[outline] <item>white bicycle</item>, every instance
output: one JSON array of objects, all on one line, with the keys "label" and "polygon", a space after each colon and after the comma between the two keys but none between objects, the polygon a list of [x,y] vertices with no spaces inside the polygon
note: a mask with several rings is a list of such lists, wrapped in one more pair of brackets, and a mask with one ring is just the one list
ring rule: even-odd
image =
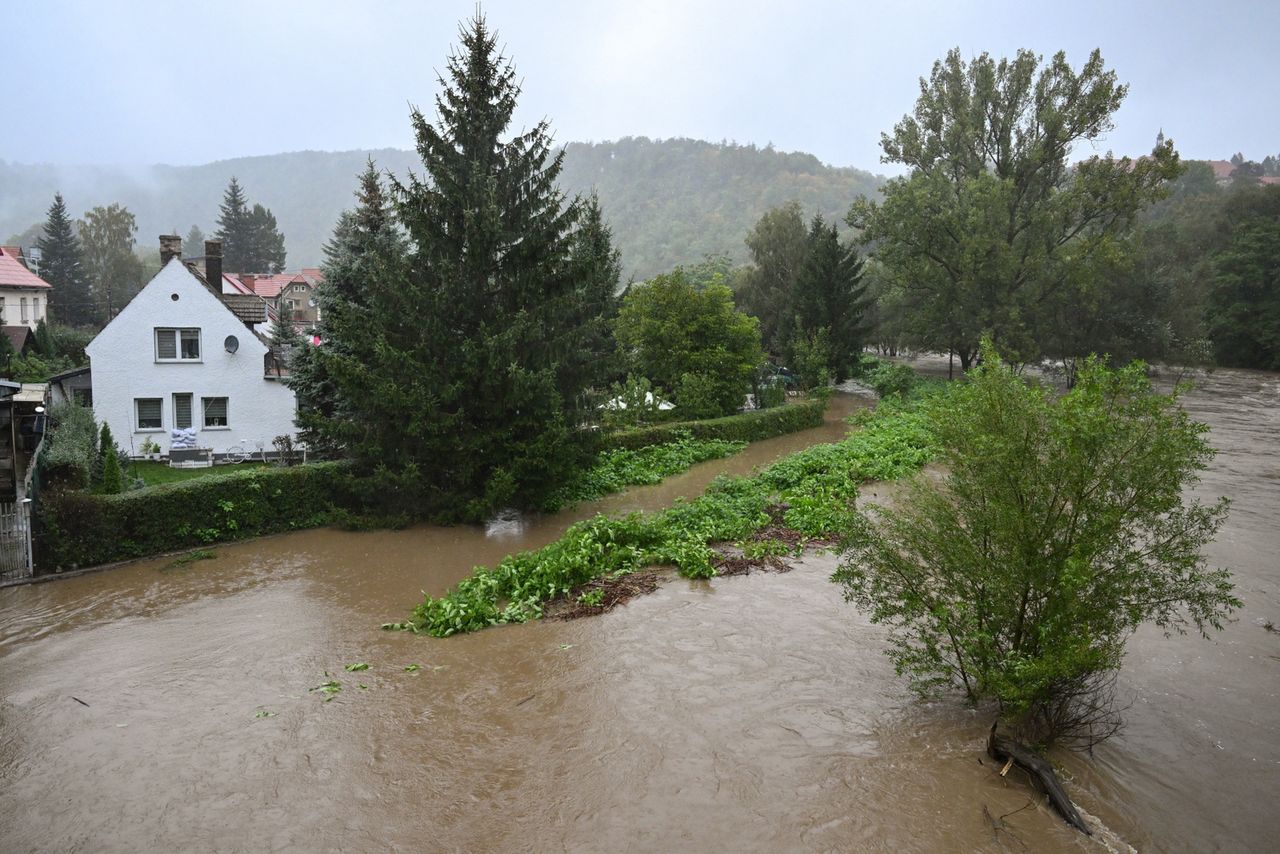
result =
[{"label": "white bicycle", "polygon": [[256,458],[261,462],[266,463],[264,443],[260,441],[255,442],[256,450],[251,451],[243,444],[236,444],[228,447],[225,453],[225,458],[228,463],[237,464],[245,462]]}]

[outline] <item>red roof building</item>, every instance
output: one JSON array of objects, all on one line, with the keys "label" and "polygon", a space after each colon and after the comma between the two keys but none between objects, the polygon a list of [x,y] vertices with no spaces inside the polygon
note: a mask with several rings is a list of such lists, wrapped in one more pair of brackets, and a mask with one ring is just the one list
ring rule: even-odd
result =
[{"label": "red roof building", "polygon": [[19,247],[0,247],[0,307],[5,325],[22,325],[32,329],[46,316],[51,285],[27,268],[23,255]]}]

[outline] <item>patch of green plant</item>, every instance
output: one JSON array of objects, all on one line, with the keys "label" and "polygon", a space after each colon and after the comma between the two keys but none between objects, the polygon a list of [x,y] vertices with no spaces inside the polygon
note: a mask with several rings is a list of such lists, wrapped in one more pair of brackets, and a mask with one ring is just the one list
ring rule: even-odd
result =
[{"label": "patch of green plant", "polygon": [[417,664],[411,664],[404,666],[403,670],[406,672],[416,672],[420,670],[421,666]]},{"label": "patch of green plant", "polygon": [[346,665],[343,669],[347,672],[356,672],[367,671],[371,665],[365,662],[357,662]]},{"label": "patch of green plant", "polygon": [[544,604],[599,577],[633,572],[651,565],[672,565],[685,577],[714,577],[711,543],[743,541],[772,522],[767,508],[778,502],[788,505],[784,523],[810,537],[832,537],[846,531],[859,485],[868,480],[894,479],[915,472],[936,453],[928,424],[910,401],[887,402],[858,421],[861,428],[839,443],[818,445],[793,454],[751,477],[717,478],[698,499],[678,502],[662,512],[609,517],[598,515],[571,526],[560,539],[540,549],[507,556],[493,568],[479,567],[442,597],[426,597],[405,622],[384,624],[383,628],[413,631],[443,637],[499,624],[517,623],[542,617]]},{"label": "patch of green plant", "polygon": [[169,568],[184,566],[198,561],[209,560],[216,558],[216,551],[209,549],[198,549],[175,557],[168,565]]},{"label": "patch of green plant", "polygon": [[327,695],[326,701],[341,691],[342,689],[341,683],[336,680],[330,679],[325,682],[313,687],[309,689],[309,693],[319,691]]},{"label": "patch of green plant", "polygon": [[739,452],[746,446],[746,442],[715,439],[695,439],[687,429],[674,432],[674,441],[633,450],[623,449],[605,451],[599,455],[594,465],[585,471],[572,483],[561,489],[554,495],[545,509],[550,510],[584,501],[596,499],[631,486],[657,484],[667,477],[686,470],[699,462],[727,457]]},{"label": "patch of green plant", "polygon": [[578,604],[590,607],[597,607],[603,604],[604,589],[599,588],[584,593],[578,596],[577,600]]}]

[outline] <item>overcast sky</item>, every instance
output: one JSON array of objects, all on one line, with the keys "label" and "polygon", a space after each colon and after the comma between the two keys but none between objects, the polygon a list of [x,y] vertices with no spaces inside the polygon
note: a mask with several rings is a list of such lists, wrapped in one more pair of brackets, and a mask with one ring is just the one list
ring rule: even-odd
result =
[{"label": "overcast sky", "polygon": [[[879,164],[879,136],[913,106],[920,78],[949,48],[1006,57],[1022,46],[1047,55],[1062,48],[1077,69],[1095,46],[1131,92],[1104,147],[1123,153],[1147,152],[1161,127],[1186,158],[1226,158],[1238,150],[1255,159],[1280,152],[1280,115],[1274,96],[1280,65],[1280,2],[910,2],[655,0],[631,3],[487,0],[482,8],[525,81],[518,121],[527,124],[546,116],[558,141],[602,141],[630,135],[728,140],[811,152],[828,163],[892,172]],[[328,150],[412,146],[407,105],[432,108],[437,71],[457,38],[457,23],[475,10],[473,1],[216,0],[206,3],[0,0],[6,34],[0,71],[5,110],[0,125],[0,159],[30,163],[193,164],[240,156],[309,149]]]}]

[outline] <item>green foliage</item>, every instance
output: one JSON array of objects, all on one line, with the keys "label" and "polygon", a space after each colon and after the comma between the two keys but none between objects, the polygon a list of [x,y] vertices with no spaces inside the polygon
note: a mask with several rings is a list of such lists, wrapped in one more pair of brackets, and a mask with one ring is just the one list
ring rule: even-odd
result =
[{"label": "green foliage", "polygon": [[809,246],[800,203],[793,201],[768,211],[756,223],[745,239],[753,263],[742,272],[736,297],[743,310],[759,319],[763,346],[771,353],[779,356],[785,352],[793,331],[792,292],[808,253]]},{"label": "green foliage", "polygon": [[1078,73],[1060,52],[1044,65],[1033,52],[1022,50],[1013,59],[997,61],[985,53],[966,63],[957,48],[935,64],[915,106],[882,141],[886,160],[908,166],[911,174],[888,182],[881,205],[862,199],[850,211],[848,223],[864,227],[862,238],[873,246],[884,271],[911,300],[912,337],[917,345],[956,352],[966,370],[976,355],[980,337],[987,332],[1008,355],[1027,362],[1056,349],[1074,356],[1082,341],[1055,336],[1061,318],[1085,309],[1113,264],[1130,250],[1123,240],[1141,208],[1165,195],[1167,183],[1181,171],[1171,142],[1159,144],[1150,156],[1137,159],[1092,156],[1071,164],[1072,152],[1106,134],[1127,91],[1095,50]]},{"label": "green foliage", "polygon": [[204,233],[197,225],[193,224],[183,240],[182,249],[183,257],[189,259],[203,257],[205,253],[204,243],[206,238]]},{"label": "green foliage", "polygon": [[828,386],[831,380],[830,364],[832,355],[828,331],[825,327],[819,327],[813,331],[807,333],[800,327],[798,319],[792,345],[792,363],[798,377],[800,386],[804,391]]},{"label": "green foliage", "polygon": [[566,505],[598,498],[634,485],[650,485],[658,483],[668,476],[681,472],[700,462],[731,456],[744,448],[746,442],[715,439],[694,439],[687,429],[674,431],[675,440],[667,443],[652,445],[633,450],[619,449],[603,451],[593,465],[552,496],[543,509],[553,510]]},{"label": "green foliage", "polygon": [[[398,501],[401,510],[474,520],[510,505],[538,506],[584,459],[576,426],[588,413],[581,383],[591,380],[602,339],[598,313],[607,310],[613,263],[601,221],[589,237],[579,232],[581,205],[566,201],[554,186],[564,156],[554,151],[548,126],[542,122],[529,132],[505,139],[520,89],[513,66],[498,53],[496,37],[479,15],[463,27],[461,49],[448,60],[434,124],[415,109],[411,115],[423,171],[394,182],[394,219],[388,222],[377,205],[363,205],[360,212],[382,218],[382,224],[356,225],[356,236],[373,235],[369,248],[353,253],[368,272],[354,299],[336,302],[329,311],[318,356],[335,391],[333,413],[321,423],[335,445],[346,449],[362,473],[395,485],[381,499]],[[386,245],[399,223],[413,249]]]},{"label": "green foliage", "polygon": [[40,276],[53,286],[50,309],[56,313],[61,322],[73,325],[83,325],[93,322],[93,304],[80,241],[76,236],[61,193],[57,193],[49,210],[43,233],[36,244],[41,251]]},{"label": "green foliage", "polygon": [[685,372],[679,379],[674,395],[677,415],[683,419],[692,420],[714,418],[724,415],[727,406],[726,402],[732,400],[741,400],[743,396],[741,382],[735,377],[727,380],[723,377],[704,373],[693,373]]},{"label": "green foliage", "polygon": [[918,374],[908,366],[885,360],[864,359],[860,381],[874,389],[882,399],[893,395],[904,396],[916,387],[920,381]]},{"label": "green foliage", "polygon": [[94,207],[86,213],[78,226],[85,272],[89,280],[92,303],[91,321],[98,324],[109,322],[140,289],[143,283],[144,272],[142,262],[134,252],[135,236],[137,229],[134,215],[126,208],[118,204]]},{"label": "green foliage", "polygon": [[1219,362],[1226,365],[1271,370],[1280,369],[1280,187],[1272,186],[1235,192],[1229,200],[1226,214],[1231,227],[1229,240],[1225,246],[1211,255],[1209,260],[1211,288],[1208,295],[1207,330]]},{"label": "green foliage", "polygon": [[656,393],[650,381],[644,377],[630,372],[623,381],[614,383],[609,389],[606,400],[601,409],[602,419],[606,427],[612,428],[634,427],[653,420],[659,415],[660,390]]},{"label": "green foliage", "polygon": [[[819,214],[813,219],[806,241],[805,259],[794,281],[790,304],[796,330],[793,361],[799,361],[796,349],[802,341],[812,344],[820,332],[825,334],[826,366],[828,373],[838,381],[843,381],[864,345],[867,332],[864,317],[868,303],[867,286],[862,280],[863,265],[855,247],[841,244],[835,224],[828,226]],[[814,351],[810,348],[807,355],[813,357]]]},{"label": "green foliage", "polygon": [[710,543],[740,541],[771,522],[766,508],[778,500],[788,505],[785,523],[811,537],[828,537],[846,528],[858,484],[869,478],[899,477],[917,469],[931,456],[933,446],[923,417],[907,409],[886,404],[884,411],[866,417],[861,429],[839,444],[810,447],[775,464],[753,478],[718,478],[702,496],[654,514],[630,514],[616,519],[598,515],[571,527],[562,538],[541,549],[508,556],[493,568],[478,568],[441,598],[426,597],[407,622],[385,626],[443,637],[499,624],[523,622],[541,617],[544,604],[596,578],[630,573],[649,565],[671,565],[688,578],[714,577]]},{"label": "green foliage", "polygon": [[95,471],[96,491],[102,494],[115,494],[123,491],[124,486],[119,454],[109,424],[102,422],[98,445],[99,454]]},{"label": "green foliage", "polygon": [[279,273],[284,269],[286,254],[283,235],[279,231],[276,219],[270,210],[257,203],[250,208],[242,187],[233,175],[228,184],[220,208],[216,238],[222,241],[224,268],[229,272],[256,273]]},{"label": "green foliage", "polygon": [[723,440],[735,442],[752,442],[819,426],[823,423],[826,400],[807,400],[801,402],[764,410],[757,410],[707,420],[675,422],[636,428],[605,434],[599,440],[599,449],[633,449],[676,441],[686,433],[699,440]]},{"label": "green foliage", "polygon": [[919,477],[893,506],[872,508],[850,526],[850,549],[835,576],[850,600],[869,610],[873,620],[890,626],[894,665],[921,691],[960,684],[971,699],[993,698],[1037,739],[1048,740],[1096,712],[1090,690],[1098,676],[1119,667],[1126,637],[1147,621],[1167,630],[1218,628],[1237,602],[1226,570],[1207,570],[1201,551],[1224,519],[1226,499],[1208,507],[1186,497],[1212,455],[1203,425],[1190,421],[1176,397],[1154,394],[1140,363],[1113,372],[1095,359],[1083,365],[1076,387],[1063,397],[1024,381],[988,350],[979,369],[949,394],[931,398],[922,415],[936,439],[947,475],[944,483]]},{"label": "green foliage", "polygon": [[50,486],[65,486],[72,489],[85,488],[91,484],[98,457],[98,429],[91,409],[69,402],[52,407],[49,413],[50,426],[46,439],[44,461],[46,479]]},{"label": "green foliage", "polygon": [[[318,463],[295,467],[243,469],[111,495],[96,495],[68,489],[46,489],[38,509],[46,536],[39,538],[41,565],[49,568],[93,565],[191,548],[216,541],[240,539],[323,524],[330,519],[335,504],[350,503],[353,489],[348,471],[339,463]],[[49,470],[58,462],[58,446],[69,441],[57,434],[50,450]],[[73,419],[59,413],[61,435]]]},{"label": "green foliage", "polygon": [[741,406],[762,357],[757,320],[735,310],[731,290],[718,279],[702,285],[695,284],[681,268],[629,289],[615,322],[615,336],[632,371],[643,375],[662,388],[679,390],[686,373],[708,378],[696,380],[689,390],[698,392],[697,405],[702,406],[706,394],[714,395],[716,414],[728,414]]},{"label": "green foliage", "polygon": [[785,384],[778,379],[770,378],[758,385],[757,404],[758,409],[768,409],[783,406],[787,401]]}]

